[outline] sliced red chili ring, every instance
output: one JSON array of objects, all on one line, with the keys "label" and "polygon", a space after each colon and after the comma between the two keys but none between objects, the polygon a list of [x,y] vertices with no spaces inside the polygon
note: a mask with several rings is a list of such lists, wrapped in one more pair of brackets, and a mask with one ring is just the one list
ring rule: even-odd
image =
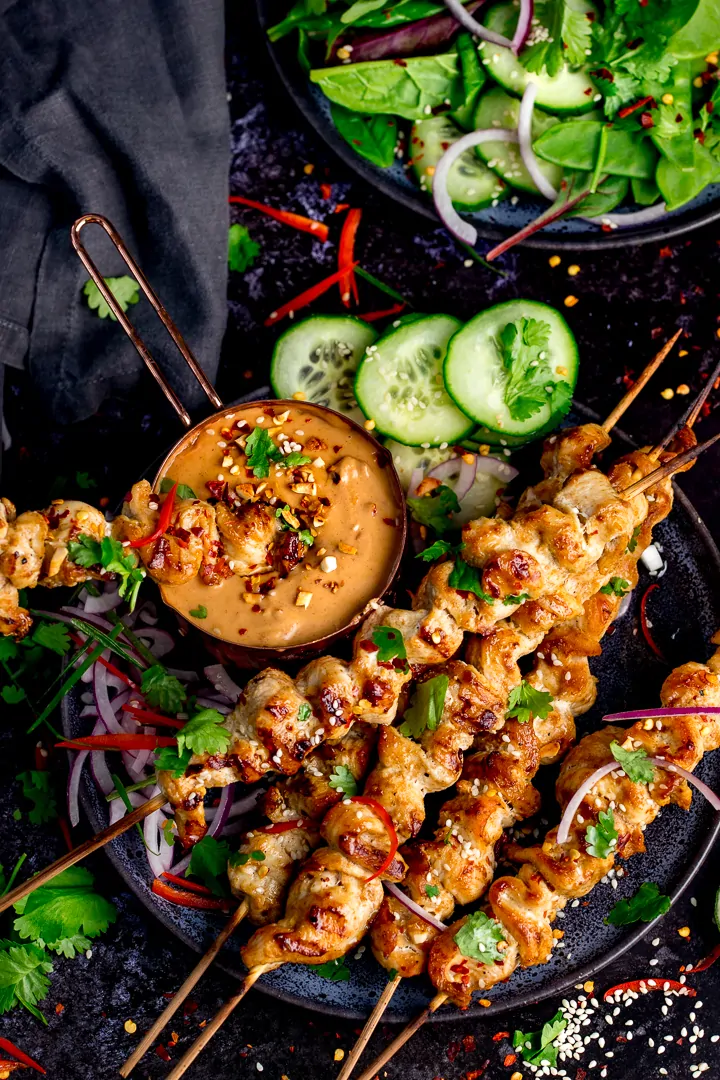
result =
[{"label": "sliced red chili ring", "polygon": [[395,826],[387,810],[376,800],[368,796],[351,796],[350,802],[359,802],[369,806],[381,820],[387,831],[391,841],[389,853],[379,868],[366,880],[366,884],[373,880],[385,872],[392,863],[398,849],[399,843]]}]

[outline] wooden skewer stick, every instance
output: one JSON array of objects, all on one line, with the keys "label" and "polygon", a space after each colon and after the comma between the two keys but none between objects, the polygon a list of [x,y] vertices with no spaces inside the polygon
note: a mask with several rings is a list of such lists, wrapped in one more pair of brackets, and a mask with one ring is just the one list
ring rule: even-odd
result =
[{"label": "wooden skewer stick", "polygon": [[720,376],[720,360],[709,376],[705,385],[693,401],[678,420],[674,423],[670,430],[664,437],[660,443],[655,446],[648,456],[653,460],[657,460],[662,452],[667,446],[675,435],[684,427],[692,429],[699,416],[706,401]]},{"label": "wooden skewer stick", "polygon": [[632,386],[602,424],[604,431],[609,432],[632,403],[668,355],[683,332],[680,328],[664,345],[648,364]]},{"label": "wooden skewer stick", "polygon": [[396,976],[388,982],[367,1021],[358,1039],[348,1057],[343,1068],[336,1080],[348,1080],[388,1005],[402,980],[400,976]]},{"label": "wooden skewer stick", "polygon": [[660,466],[619,493],[626,499],[628,499],[640,494],[648,488],[653,486],[665,478],[674,474],[684,465],[694,460],[720,439],[720,433],[702,443],[680,454],[668,462]]},{"label": "wooden skewer stick", "polygon": [[119,1070],[121,1077],[128,1077],[166,1025],[188,996],[205,972],[211,965],[225,943],[245,917],[249,908],[248,901],[244,900],[235,910],[218,936],[173,997],[165,1009],[146,1033],[142,1040]]},{"label": "wooden skewer stick", "polygon": [[244,997],[258,979],[267,972],[274,970],[283,965],[279,963],[259,965],[251,970],[244,980],[238,992],[225,1002],[223,1006],[219,1009],[212,1021],[205,1027],[200,1035],[186,1052],[168,1076],[166,1080],[179,1080]]},{"label": "wooden skewer stick", "polygon": [[161,793],[66,854],[0,899],[0,914],[41,886],[45,885],[59,874],[102,847],[163,806],[167,801],[167,796]]},{"label": "wooden skewer stick", "polygon": [[383,1066],[387,1063],[404,1044],[411,1039],[427,1020],[447,1000],[448,994],[438,992],[425,1010],[406,1026],[403,1030],[361,1075],[358,1080],[372,1080]]}]

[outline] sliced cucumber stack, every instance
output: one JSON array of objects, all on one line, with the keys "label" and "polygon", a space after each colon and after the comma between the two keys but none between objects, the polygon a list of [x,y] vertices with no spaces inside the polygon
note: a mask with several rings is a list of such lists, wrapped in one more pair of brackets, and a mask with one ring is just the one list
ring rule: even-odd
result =
[{"label": "sliced cucumber stack", "polygon": [[272,357],[270,378],[274,393],[281,399],[289,399],[301,391],[305,396],[305,400],[333,409],[363,423],[364,417],[355,400],[353,385],[356,370],[367,347],[375,341],[377,334],[370,325],[352,316],[312,316],[291,327],[277,340]]},{"label": "sliced cucumber stack", "polygon": [[[507,188],[501,179],[476,157],[474,150],[470,149],[461,155],[450,171],[448,179],[448,190],[454,206],[459,210],[478,210],[493,204],[507,195]],[[413,167],[421,189],[426,192],[431,192],[435,167],[447,149],[464,134],[447,116],[436,116],[418,121],[413,125],[411,135],[411,152]]]},{"label": "sliced cucumber stack", "polygon": [[443,384],[443,365],[449,340],[461,326],[458,320],[446,315],[432,315],[401,326],[387,333],[369,348],[358,369],[354,388],[357,401],[366,417],[374,422],[379,433],[410,446],[438,446],[460,442],[475,425],[452,401]]},{"label": "sliced cucumber stack", "polygon": [[[566,413],[577,378],[578,352],[574,337],[562,315],[553,308],[535,301],[516,300],[496,305],[472,319],[450,341],[444,366],[445,383],[451,397],[464,412],[478,423],[496,432],[513,436],[537,435]],[[518,349],[510,368],[506,364],[508,335],[524,333],[523,328],[542,333],[547,345]],[[521,320],[536,320],[531,328]],[[505,350],[501,349],[500,334],[506,343]],[[546,333],[539,324],[545,324]]]},{"label": "sliced cucumber stack", "polygon": [[[572,70],[566,65],[556,76],[550,77],[545,70],[538,72],[528,72],[510,49],[483,41],[479,47],[482,61],[486,66],[486,70],[505,90],[514,95],[521,96],[528,82],[533,81],[537,86],[536,105],[558,114],[576,114],[588,111],[593,108],[593,98],[596,91],[587,73],[583,70]],[[494,7],[483,21],[486,27],[511,39],[518,20],[519,8],[511,2],[503,2]],[[583,0],[577,0],[573,5],[576,10],[598,15],[594,5]],[[547,9],[551,14],[553,6],[547,5]]]},{"label": "sliced cucumber stack", "polygon": [[[475,149],[478,156],[505,181],[517,189],[534,194],[540,194],[524,164],[517,144],[498,141],[480,144]],[[500,86],[493,88],[481,97],[475,115],[475,129],[503,128],[517,129],[520,106],[520,100],[510,96]],[[533,141],[545,131],[560,122],[559,118],[535,109],[533,113],[532,130]],[[562,178],[562,167],[540,160],[539,167],[549,182],[558,189]]]}]

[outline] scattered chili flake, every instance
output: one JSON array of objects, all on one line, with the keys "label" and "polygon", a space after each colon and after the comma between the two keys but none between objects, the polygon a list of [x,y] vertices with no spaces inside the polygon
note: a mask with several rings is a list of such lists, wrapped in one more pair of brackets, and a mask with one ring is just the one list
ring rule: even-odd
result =
[{"label": "scattered chili flake", "polygon": [[64,1011],[65,1007],[63,1003],[58,1002],[55,1007],[55,1011],[57,1015],[59,1015]]},{"label": "scattered chili flake", "polygon": [[161,1058],[162,1061],[168,1062],[171,1060],[170,1056],[167,1050],[164,1045],[158,1044],[155,1048],[155,1052],[157,1056]]},{"label": "scattered chili flake", "polygon": [[509,1038],[511,1034],[507,1031],[499,1031],[492,1037],[493,1041],[498,1042],[505,1038]]},{"label": "scattered chili flake", "polygon": [[690,927],[686,926],[678,928],[678,935],[684,938],[689,938],[691,934]]},{"label": "scattered chili flake", "polygon": [[672,248],[668,246],[660,248],[659,255],[662,258],[669,258],[673,257],[674,253]]},{"label": "scattered chili flake", "polygon": [[620,109],[617,114],[619,119],[623,119],[639,109],[651,103],[650,107],[657,107],[651,95],[648,95],[639,99],[633,103]]},{"label": "scattered chili flake", "polygon": [[332,188],[330,184],[326,183],[322,183],[320,186],[320,190],[323,200],[330,200],[332,193]]},{"label": "scattered chili flake", "polygon": [[479,1080],[484,1074],[490,1064],[490,1059],[486,1059],[478,1069],[466,1072],[464,1080]]},{"label": "scattered chili flake", "polygon": [[450,1043],[447,1048],[446,1052],[448,1059],[451,1063],[455,1060],[459,1053],[462,1047],[460,1041],[456,1041]]},{"label": "scattered chili flake", "polygon": [[474,1035],[468,1035],[462,1038],[463,1047],[466,1053],[472,1052],[476,1050],[476,1041]]},{"label": "scattered chili flake", "polygon": [[579,301],[577,297],[571,294],[566,296],[564,300],[564,306],[569,307],[574,307]]},{"label": "scattered chili flake", "polygon": [[516,1063],[517,1058],[516,1054],[511,1053],[506,1055],[503,1061],[503,1066],[508,1067]]}]

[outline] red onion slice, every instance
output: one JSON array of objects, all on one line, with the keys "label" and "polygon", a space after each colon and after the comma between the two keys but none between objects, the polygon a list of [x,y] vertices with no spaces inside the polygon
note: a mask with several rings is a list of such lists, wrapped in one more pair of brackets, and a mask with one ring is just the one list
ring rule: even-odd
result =
[{"label": "red onion slice", "polygon": [[533,0],[520,0],[520,9],[518,21],[511,44],[513,52],[517,55],[524,45],[529,35],[531,27],[534,10],[534,5]]},{"label": "red onion slice", "polygon": [[604,722],[611,722],[621,720],[636,720],[648,718],[658,718],[675,716],[720,714],[720,707],[707,707],[703,708],[687,707],[668,707],[661,708],[638,710],[630,710],[606,715],[602,718]]},{"label": "red onion slice", "polygon": [[70,825],[74,827],[78,825],[80,817],[79,808],[79,788],[81,780],[82,769],[90,751],[81,751],[75,755],[69,773],[67,787],[67,798],[68,816]]},{"label": "red onion slice", "polygon": [[425,910],[402,891],[398,886],[391,882],[385,880],[384,884],[386,889],[398,900],[411,911],[416,915],[439,931],[446,931],[447,925]]},{"label": "red onion slice", "polygon": [[484,456],[478,455],[476,462],[476,470],[490,475],[508,483],[518,475],[517,469],[501,459],[490,455]]},{"label": "red onion slice", "polygon": [[122,599],[119,595],[117,588],[108,590],[96,597],[88,594],[83,602],[85,614],[102,614],[118,607],[122,603]]},{"label": "red onion slice", "polygon": [[161,658],[170,652],[175,647],[175,643],[171,635],[164,629],[145,627],[135,629],[136,636],[142,640],[148,643],[151,653],[157,658]]},{"label": "red onion slice", "polygon": [[[459,157],[467,150],[488,141],[518,142],[518,135],[516,131],[501,129],[481,129],[465,135],[449,146],[437,164],[433,180],[433,197],[436,210],[445,227],[460,240],[473,246],[477,240],[477,230],[469,223],[463,220],[453,206],[447,187],[450,170]],[[448,5],[451,0],[445,0]]]},{"label": "red onion slice", "polygon": [[407,494],[408,497],[415,497],[417,493],[417,490],[424,477],[424,472],[422,468],[416,467],[412,472]]},{"label": "red onion slice", "polygon": [[[145,842],[147,860],[154,877],[159,877],[165,872],[169,870],[172,863],[173,847],[166,842],[162,827],[165,817],[160,809],[155,811],[144,820],[143,827],[143,834]],[[160,790],[156,785],[147,798],[153,798]]]},{"label": "red onion slice", "polygon": [[656,767],[673,772],[683,777],[686,781],[697,789],[710,803],[716,812],[720,812],[720,798],[711,788],[692,773],[676,764],[672,763],[661,757],[654,756],[649,759]]},{"label": "red onion slice", "polygon": [[235,785],[231,784],[222,789],[218,806],[213,820],[208,829],[208,835],[213,836],[219,836],[222,832],[228,818],[232,802]]},{"label": "red onion slice", "polygon": [[534,82],[529,81],[524,91],[520,106],[518,122],[518,137],[520,153],[524,164],[533,182],[543,196],[553,202],[559,194],[543,173],[532,146],[532,123],[537,87]]},{"label": "red onion slice", "polygon": [[204,669],[205,676],[216,690],[235,702],[237,701],[241,693],[241,689],[233,680],[229,675],[223,665],[219,664],[206,666]]},{"label": "red onion slice", "polygon": [[[116,715],[116,710],[110,700],[107,681],[107,670],[101,665],[96,662],[93,666],[93,695],[98,714],[108,733],[118,734],[124,731],[123,727]],[[124,696],[117,695],[115,702]]]},{"label": "red onion slice", "polygon": [[198,695],[196,699],[198,707],[214,709],[224,715],[228,715],[231,710],[230,706],[222,703],[217,700]]},{"label": "red onion slice", "polygon": [[[123,817],[128,812],[122,799],[117,797],[110,804],[110,824],[114,824]],[[127,792],[128,801],[134,809],[139,807],[145,804],[148,799],[137,791]]]},{"label": "red onion slice", "polygon": [[613,761],[602,766],[589,775],[576,791],[566,808],[558,828],[557,837],[557,844],[563,844],[567,842],[569,834],[569,828],[577,811],[581,805],[585,797],[600,779],[616,770],[623,770],[617,761]]},{"label": "red onion slice", "polygon": [[612,229],[636,226],[652,223],[664,217],[667,213],[666,204],[664,202],[636,211],[630,211],[626,213],[611,213],[583,219],[601,226],[608,226]]},{"label": "red onion slice", "polygon": [[510,48],[514,45],[511,40],[486,28],[476,21],[459,0],[444,0],[446,7],[459,23],[477,37],[496,45]]},{"label": "red onion slice", "polygon": [[428,472],[428,476],[441,481],[448,480],[457,473],[457,478],[453,485],[456,496],[459,502],[467,495],[475,479],[476,471],[477,455],[472,455],[473,459],[472,463],[466,462],[463,457],[454,457],[435,466]]}]

